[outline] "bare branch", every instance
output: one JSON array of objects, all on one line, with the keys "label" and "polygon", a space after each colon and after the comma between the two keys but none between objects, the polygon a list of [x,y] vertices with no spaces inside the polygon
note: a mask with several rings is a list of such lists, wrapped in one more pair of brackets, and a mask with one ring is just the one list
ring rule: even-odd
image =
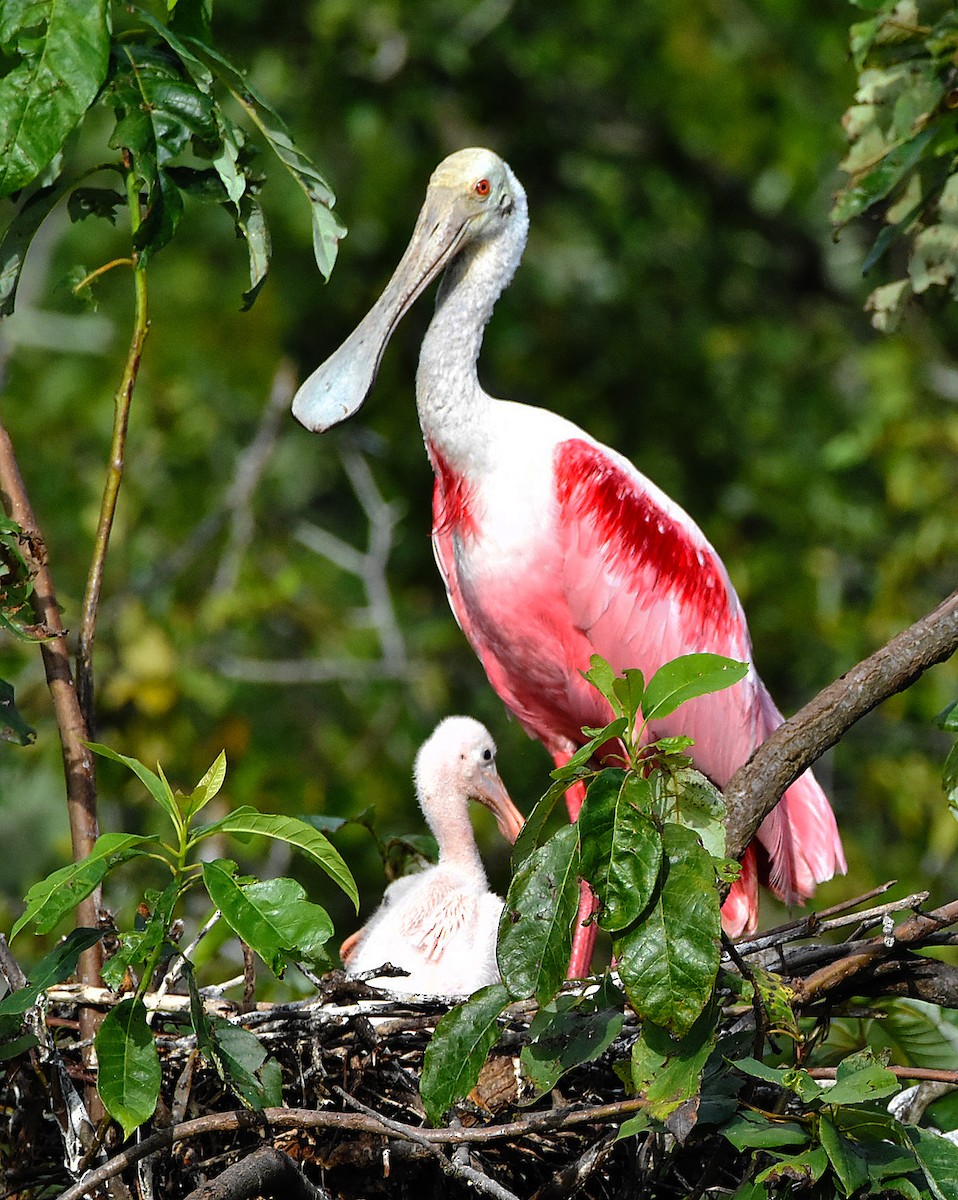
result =
[{"label": "bare branch", "polygon": [[951,657],[958,649],[958,592],[953,593],[934,610],[827,687],[771,735],[738,770],[726,788],[728,855],[738,858],[788,786],[846,733],[849,728],[884,700],[908,687],[928,668]]},{"label": "bare branch", "polygon": [[255,528],[253,509],[253,497],[273,453],[281,428],[281,421],[289,406],[295,387],[296,380],[290,360],[282,359],[274,374],[269,395],[253,440],[238,457],[232,482],[224,497],[224,510],[230,514],[228,538],[210,589],[211,596],[217,596],[234,589],[243,557],[253,539]]},{"label": "bare branch", "polygon": [[[51,574],[47,563],[44,545],[19,468],[13,446],[5,427],[0,423],[0,490],[8,514],[29,535],[22,550],[35,576],[31,603],[37,622],[53,631],[55,636],[39,644],[47,682],[52,698],[61,744],[74,861],[80,861],[90,853],[98,835],[96,785],[93,757],[83,742],[89,738],[88,727],[78,699],[70,664],[70,657]],[[101,985],[102,951],[98,943],[80,956],[79,977],[87,986]],[[96,928],[101,892],[98,888],[77,906],[77,920],[80,925]],[[85,1037],[93,1036],[95,1014],[84,1008],[80,1013]]]}]

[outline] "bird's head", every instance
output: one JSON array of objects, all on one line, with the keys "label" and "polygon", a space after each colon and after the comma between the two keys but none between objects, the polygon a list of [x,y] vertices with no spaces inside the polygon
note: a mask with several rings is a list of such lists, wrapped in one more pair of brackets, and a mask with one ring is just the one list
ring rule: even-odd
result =
[{"label": "bird's head", "polygon": [[492,811],[502,834],[510,843],[514,843],[524,824],[524,818],[513,803],[497,771],[495,743],[488,731],[480,722],[468,717],[450,717],[441,722],[420,749],[415,762],[415,781],[423,812],[433,832],[454,806],[464,807],[468,799],[475,799]]},{"label": "bird's head", "polygon": [[432,174],[425,199],[407,249],[378,301],[348,339],[301,385],[293,401],[293,415],[310,430],[323,432],[356,412],[372,388],[384,350],[400,319],[423,291],[467,246],[494,239],[513,229],[519,255],[525,240],[527,217],[525,193],[509,166],[495,153],[482,147],[459,150],[442,161]]}]

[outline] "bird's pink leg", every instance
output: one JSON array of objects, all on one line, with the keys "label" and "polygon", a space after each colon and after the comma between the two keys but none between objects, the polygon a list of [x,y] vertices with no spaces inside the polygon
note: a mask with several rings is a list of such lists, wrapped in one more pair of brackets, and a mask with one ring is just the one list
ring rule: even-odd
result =
[{"label": "bird's pink leg", "polygon": [[[585,924],[597,909],[597,902],[588,883],[580,879],[580,896],[567,979],[579,979],[587,977],[590,973],[597,932],[595,924]],[[578,780],[566,790],[566,802],[571,822],[577,819],[585,798],[585,784]],[[571,753],[553,755],[557,766],[566,765]]]}]

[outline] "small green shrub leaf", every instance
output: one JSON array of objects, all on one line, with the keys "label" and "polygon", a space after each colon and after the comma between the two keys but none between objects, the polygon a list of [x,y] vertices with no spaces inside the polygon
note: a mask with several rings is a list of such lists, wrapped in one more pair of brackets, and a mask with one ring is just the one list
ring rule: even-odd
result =
[{"label": "small green shrub leaf", "polygon": [[598,922],[603,929],[618,931],[633,923],[649,904],[664,861],[661,835],[649,814],[652,793],[649,779],[607,768],[591,782],[578,820],[581,846],[581,873],[592,885],[603,907]]},{"label": "small green shrub leaf", "polygon": [[526,858],[514,876],[508,892],[500,925],[497,958],[503,982],[514,998],[525,998],[535,995],[540,1004],[549,1003],[566,977],[572,942],[571,928],[578,909],[579,895],[579,854],[578,831],[574,825],[566,825]]},{"label": "small green shrub leaf", "polygon": [[140,854],[143,846],[157,842],[155,837],[112,833],[100,835],[86,859],[59,869],[32,886],[25,897],[26,909],[14,925],[11,934],[11,941],[25,925],[32,923],[38,935],[52,931],[63,917],[75,908],[79,901],[88,896],[108,873],[119,864]]},{"label": "small green shrub leaf", "polygon": [[152,1033],[146,1021],[146,1009],[139,999],[125,999],[106,1015],[95,1037],[95,1045],[98,1062],[98,1092],[108,1112],[121,1125],[126,1138],[155,1112],[161,1082],[161,1068]]},{"label": "small green shrub leaf", "polygon": [[667,863],[664,879],[651,906],[641,920],[613,943],[622,981],[636,1014],[681,1036],[688,1032],[710,998],[719,965],[720,913],[712,860],[693,832],[681,826],[667,823],[662,834]]},{"label": "small green shrub leaf", "polygon": [[351,900],[358,912],[359,898],[356,883],[342,857],[325,835],[305,821],[284,815],[263,813],[244,805],[215,823],[196,830],[191,845],[217,832],[228,832],[241,837],[259,835],[285,842],[306,854],[336,882]]},{"label": "small green shrub leaf", "polygon": [[482,1067],[499,1034],[498,1017],[512,1000],[508,991],[502,984],[493,984],[480,989],[462,1004],[452,1009],[441,1018],[426,1049],[420,1085],[420,1092],[428,1119],[434,1125],[438,1125],[449,1108],[458,1100],[466,1096],[476,1084]]},{"label": "small green shrub leaf", "polygon": [[322,948],[333,932],[332,923],[324,909],[307,901],[304,889],[295,880],[279,878],[257,883],[240,883],[235,877],[235,864],[218,860],[204,865],[203,878],[211,899],[232,929],[259,955],[275,975],[282,976],[289,959],[303,958],[312,961],[322,957]]},{"label": "small green shrub leaf", "polygon": [[0,196],[7,196],[34,180],[52,161],[97,94],[107,72],[110,38],[106,0],[40,0],[31,4],[9,4],[0,17],[0,48],[12,61],[0,81]]},{"label": "small green shrub leaf", "polygon": [[725,689],[742,679],[748,673],[748,665],[714,654],[705,653],[681,656],[663,665],[648,682],[643,703],[643,716],[648,723],[669,716],[688,700]]}]

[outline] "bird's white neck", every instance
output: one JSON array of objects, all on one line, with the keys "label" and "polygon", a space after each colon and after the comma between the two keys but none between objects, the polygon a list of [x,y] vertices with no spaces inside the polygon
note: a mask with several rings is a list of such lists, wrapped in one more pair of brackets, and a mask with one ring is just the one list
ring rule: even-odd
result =
[{"label": "bird's white neck", "polygon": [[513,210],[497,234],[467,245],[448,267],[440,284],[435,312],[422,344],[417,375],[417,406],[424,437],[452,467],[465,469],[486,440],[474,434],[487,416],[491,401],[479,384],[476,368],[484,331],[502,290],[509,284],[520,261],[528,233],[528,217],[525,193],[512,175]]}]

